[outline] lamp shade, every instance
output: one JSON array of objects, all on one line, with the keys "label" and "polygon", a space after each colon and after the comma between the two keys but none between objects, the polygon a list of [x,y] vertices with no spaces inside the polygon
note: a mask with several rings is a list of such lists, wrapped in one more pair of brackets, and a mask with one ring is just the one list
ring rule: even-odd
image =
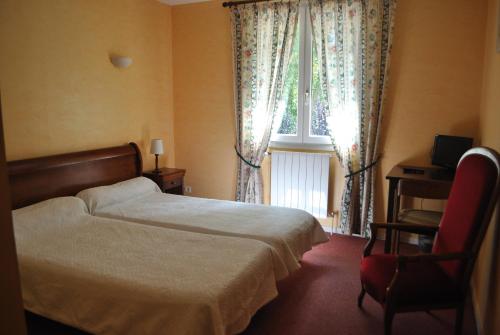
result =
[{"label": "lamp shade", "polygon": [[152,138],[151,143],[150,153],[159,155],[164,153],[163,144],[163,143],[162,139],[153,139]]}]

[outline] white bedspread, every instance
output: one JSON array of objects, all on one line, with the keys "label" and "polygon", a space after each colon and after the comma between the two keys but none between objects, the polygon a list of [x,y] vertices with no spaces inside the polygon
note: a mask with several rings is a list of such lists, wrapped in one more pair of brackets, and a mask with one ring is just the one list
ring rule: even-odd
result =
[{"label": "white bedspread", "polygon": [[35,313],[96,334],[232,334],[242,331],[248,324],[251,317],[259,308],[277,295],[271,248],[267,244],[252,240],[194,233],[134,224],[88,215],[86,205],[78,198],[67,197],[54,199],[21,209],[13,212],[15,233],[25,308]]},{"label": "white bedspread", "polygon": [[[318,221],[310,214],[302,210],[209,199],[181,196],[161,193],[150,179],[142,178],[136,178],[118,184],[90,189],[81,192],[77,195],[85,201],[93,214],[98,216],[132,221],[144,224],[210,234],[241,237],[263,241],[272,246],[278,253],[287,267],[289,273],[299,268],[302,255],[316,244],[328,241],[327,237]],[[279,279],[288,275],[284,272]]]}]

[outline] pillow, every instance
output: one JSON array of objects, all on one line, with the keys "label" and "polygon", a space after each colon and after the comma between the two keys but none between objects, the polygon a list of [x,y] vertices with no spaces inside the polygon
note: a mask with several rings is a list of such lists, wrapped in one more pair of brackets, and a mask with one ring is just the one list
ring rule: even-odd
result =
[{"label": "pillow", "polygon": [[82,200],[75,197],[59,197],[43,201],[35,204],[12,211],[14,233],[18,256],[22,257],[30,254],[36,248],[54,248],[54,240],[57,240],[58,232],[62,230],[76,230],[76,223],[80,222],[86,218],[92,218],[85,204]]},{"label": "pillow", "polygon": [[160,188],[150,179],[143,177],[138,177],[111,185],[91,188],[79,192],[76,196],[85,202],[92,215],[98,210],[108,206],[138,198],[153,193],[161,192]]},{"label": "pillow", "polygon": [[48,221],[53,222],[63,220],[68,217],[73,217],[77,215],[89,215],[89,211],[85,203],[81,199],[74,197],[59,197],[50,199],[25,207],[14,210],[12,212],[14,223],[21,222],[46,222]]}]

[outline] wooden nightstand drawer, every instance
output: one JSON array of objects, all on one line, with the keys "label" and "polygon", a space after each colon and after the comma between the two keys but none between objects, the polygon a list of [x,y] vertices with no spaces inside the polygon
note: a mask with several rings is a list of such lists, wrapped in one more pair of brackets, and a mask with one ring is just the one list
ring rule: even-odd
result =
[{"label": "wooden nightstand drawer", "polygon": [[158,172],[149,171],[143,173],[143,176],[148,178],[154,181],[159,187],[163,192],[167,193],[183,195],[183,187],[184,189],[183,181],[185,170],[181,169],[167,168],[163,168]]},{"label": "wooden nightstand drawer", "polygon": [[183,185],[183,178],[182,177],[178,178],[169,180],[163,180],[163,189],[165,190],[181,186]]}]

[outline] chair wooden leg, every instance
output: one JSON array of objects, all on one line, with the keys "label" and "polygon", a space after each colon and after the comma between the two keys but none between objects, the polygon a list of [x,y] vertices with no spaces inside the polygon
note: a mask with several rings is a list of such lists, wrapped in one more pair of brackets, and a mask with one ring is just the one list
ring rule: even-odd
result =
[{"label": "chair wooden leg", "polygon": [[386,308],[384,311],[384,335],[391,335],[392,329],[392,323],[394,315],[394,313],[390,310]]},{"label": "chair wooden leg", "polygon": [[361,291],[358,297],[358,308],[362,308],[362,305],[363,301],[366,291],[362,285]]},{"label": "chair wooden leg", "polygon": [[462,333],[463,322],[464,312],[464,304],[459,305],[456,310],[455,330],[455,335],[461,335]]},{"label": "chair wooden leg", "polygon": [[399,254],[400,246],[399,248],[400,240],[400,232],[398,231],[393,232],[393,233],[391,249],[390,253],[395,254]]}]

